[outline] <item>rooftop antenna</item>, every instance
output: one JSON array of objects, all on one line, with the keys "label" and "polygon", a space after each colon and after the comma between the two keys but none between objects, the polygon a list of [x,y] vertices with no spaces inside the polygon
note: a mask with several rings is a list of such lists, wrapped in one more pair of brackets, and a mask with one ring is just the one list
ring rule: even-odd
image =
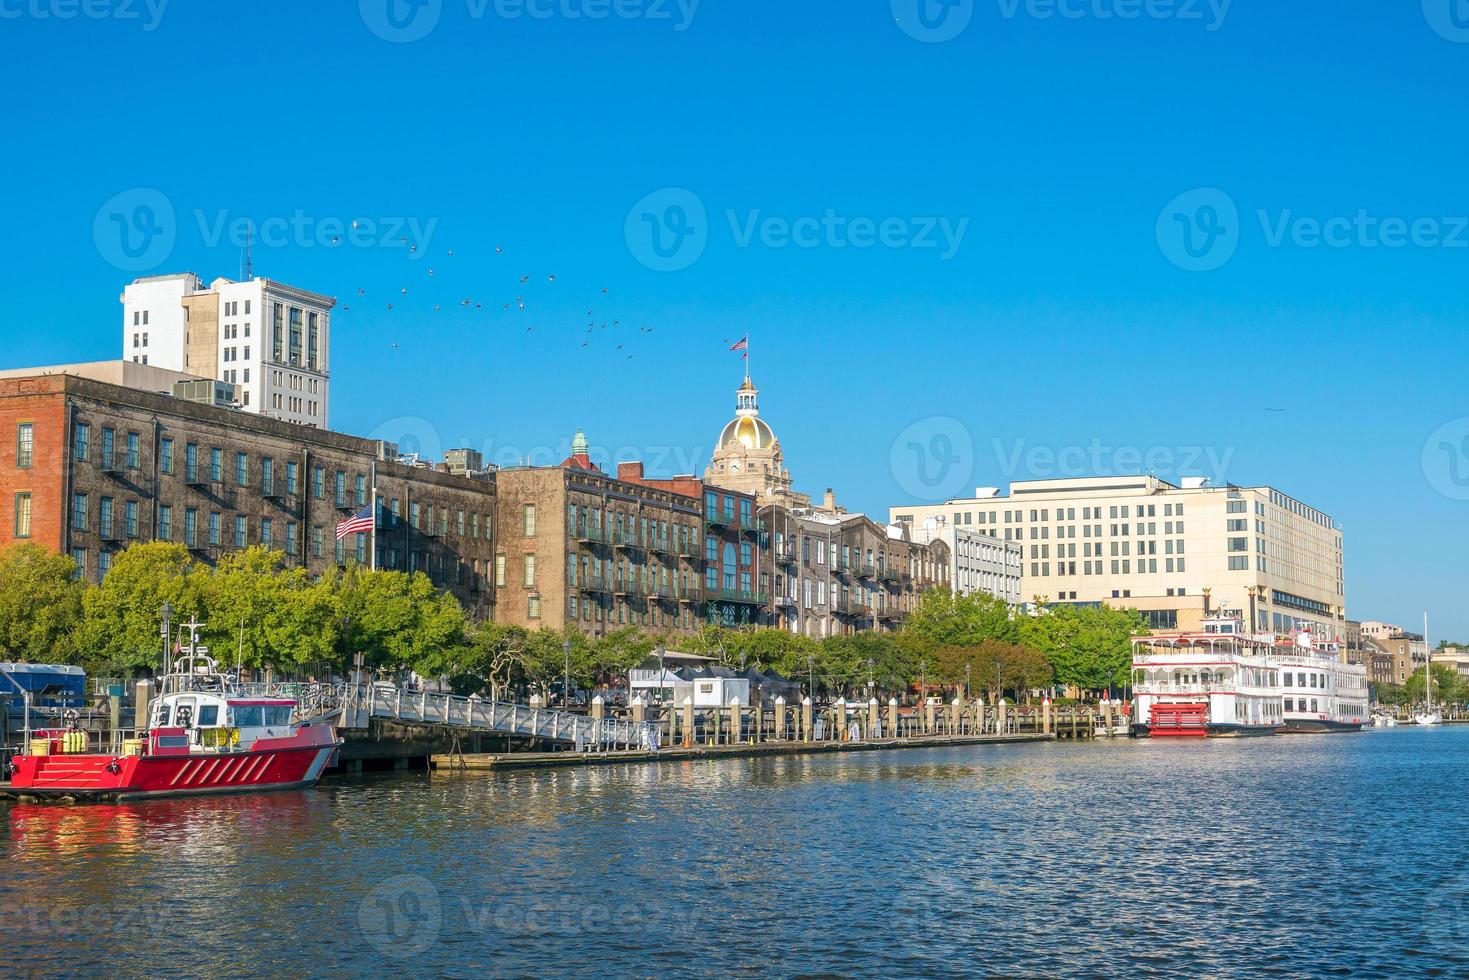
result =
[{"label": "rooftop antenna", "polygon": [[246,239],[244,252],[242,281],[250,281],[253,277],[252,246],[252,222],[247,218],[246,231]]}]

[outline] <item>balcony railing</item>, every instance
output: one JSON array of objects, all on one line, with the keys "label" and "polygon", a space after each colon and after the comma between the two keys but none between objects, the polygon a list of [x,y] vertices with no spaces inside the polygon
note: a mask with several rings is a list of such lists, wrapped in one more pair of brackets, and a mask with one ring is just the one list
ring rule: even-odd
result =
[{"label": "balcony railing", "polygon": [[778,607],[794,607],[796,603],[794,598],[786,595],[777,595],[774,599],[774,605]]},{"label": "balcony railing", "polygon": [[572,585],[583,592],[591,592],[604,593],[610,591],[606,580],[602,575],[588,574],[579,577],[578,581]]},{"label": "balcony railing", "polygon": [[676,552],[680,557],[696,558],[700,557],[702,553],[702,542],[692,539],[681,541],[676,545]]},{"label": "balcony railing", "polygon": [[636,549],[641,550],[646,549],[646,541],[636,533],[623,530],[619,530],[614,533],[616,547],[626,549]]},{"label": "balcony railing", "polygon": [[878,573],[879,580],[885,582],[896,582],[901,581],[904,573],[899,569],[888,567],[884,567]]},{"label": "balcony railing", "polygon": [[763,530],[763,524],[758,518],[741,516],[738,522],[739,530],[743,533],[757,533]]},{"label": "balcony railing", "polygon": [[785,564],[794,564],[797,560],[795,548],[791,546],[782,546],[774,549],[775,559],[778,563]]},{"label": "balcony railing", "polygon": [[859,578],[870,579],[874,577],[875,573],[875,568],[872,562],[868,561],[855,562],[853,567],[855,573]]},{"label": "balcony railing", "polygon": [[705,518],[706,525],[711,528],[724,528],[734,524],[736,519],[734,514],[715,511],[706,513]]},{"label": "balcony railing", "polygon": [[604,543],[607,539],[607,533],[603,528],[586,525],[578,525],[573,532],[573,537],[580,543]]},{"label": "balcony railing", "polygon": [[721,601],[760,605],[766,604],[768,597],[766,593],[762,592],[720,588],[713,590],[706,590],[706,600],[711,601]]}]

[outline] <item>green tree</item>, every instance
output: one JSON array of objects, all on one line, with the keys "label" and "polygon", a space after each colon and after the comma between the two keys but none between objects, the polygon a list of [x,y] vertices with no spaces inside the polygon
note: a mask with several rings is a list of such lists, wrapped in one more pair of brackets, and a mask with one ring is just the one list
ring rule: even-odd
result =
[{"label": "green tree", "polygon": [[165,601],[173,605],[175,625],[207,613],[208,571],[195,563],[183,544],[168,542],[135,543],[118,554],[102,584],[87,589],[84,595],[81,640],[89,672],[133,672],[161,667],[160,615]]},{"label": "green tree", "polygon": [[334,594],[330,583],[314,581],[302,567],[286,568],[284,553],[257,546],[223,556],[207,579],[208,639],[215,656],[223,663],[238,661],[247,667],[275,666],[286,670],[332,661],[340,630]]},{"label": "green tree", "polygon": [[[1444,664],[1434,664],[1432,668],[1433,686],[1433,699],[1435,704],[1456,703],[1464,701],[1469,693],[1466,687],[1465,679],[1451,666]],[[1406,703],[1421,703],[1426,701],[1426,671],[1421,667],[1408,678],[1402,688],[1402,697]]]},{"label": "green tree", "polygon": [[368,668],[410,669],[428,677],[446,677],[454,673],[462,655],[466,622],[463,609],[451,594],[438,592],[429,578],[421,573],[363,569],[354,565],[334,573],[326,582],[334,599],[334,620],[342,625],[343,667],[349,667],[352,653],[361,652]]},{"label": "green tree", "polygon": [[79,661],[78,633],[82,619],[85,587],[76,577],[76,564],[67,556],[53,554],[37,544],[21,543],[0,550],[0,658],[53,663],[75,663]]},{"label": "green tree", "polygon": [[1002,600],[987,593],[978,592],[960,596],[944,590],[934,590],[924,594],[908,617],[904,632],[928,641],[934,649],[943,646],[974,646],[987,639],[1017,644],[1021,639],[1020,628],[1010,607]]},{"label": "green tree", "polygon": [[1136,610],[1111,608],[1103,604],[1094,606],[1058,604],[1042,607],[1037,615],[1023,618],[1022,629],[1026,645],[1040,652],[1053,669],[1057,683],[1088,691],[1122,687],[1127,683],[1131,662],[1131,637],[1147,633],[1143,619]]}]

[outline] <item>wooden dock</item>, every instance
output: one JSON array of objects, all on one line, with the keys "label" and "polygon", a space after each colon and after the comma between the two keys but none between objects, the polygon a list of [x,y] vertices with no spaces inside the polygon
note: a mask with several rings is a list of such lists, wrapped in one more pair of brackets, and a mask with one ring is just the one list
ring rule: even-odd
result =
[{"label": "wooden dock", "polygon": [[990,734],[956,736],[936,735],[862,741],[771,741],[748,744],[673,746],[654,751],[643,750],[488,753],[433,755],[430,769],[444,773],[498,770],[668,762],[704,759],[803,755],[1040,742],[1055,740],[1054,734]]}]

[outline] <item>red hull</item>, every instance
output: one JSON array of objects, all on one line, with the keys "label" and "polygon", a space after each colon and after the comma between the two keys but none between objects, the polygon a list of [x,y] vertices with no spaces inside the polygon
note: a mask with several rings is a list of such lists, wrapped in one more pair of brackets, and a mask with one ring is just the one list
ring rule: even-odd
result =
[{"label": "red hull", "polygon": [[70,796],[89,799],[130,799],[146,797],[272,790],[315,785],[340,743],[330,725],[303,727],[294,738],[260,739],[247,751],[196,753],[184,755],[126,755],[68,754],[18,757],[9,789],[15,793],[42,796]]}]

